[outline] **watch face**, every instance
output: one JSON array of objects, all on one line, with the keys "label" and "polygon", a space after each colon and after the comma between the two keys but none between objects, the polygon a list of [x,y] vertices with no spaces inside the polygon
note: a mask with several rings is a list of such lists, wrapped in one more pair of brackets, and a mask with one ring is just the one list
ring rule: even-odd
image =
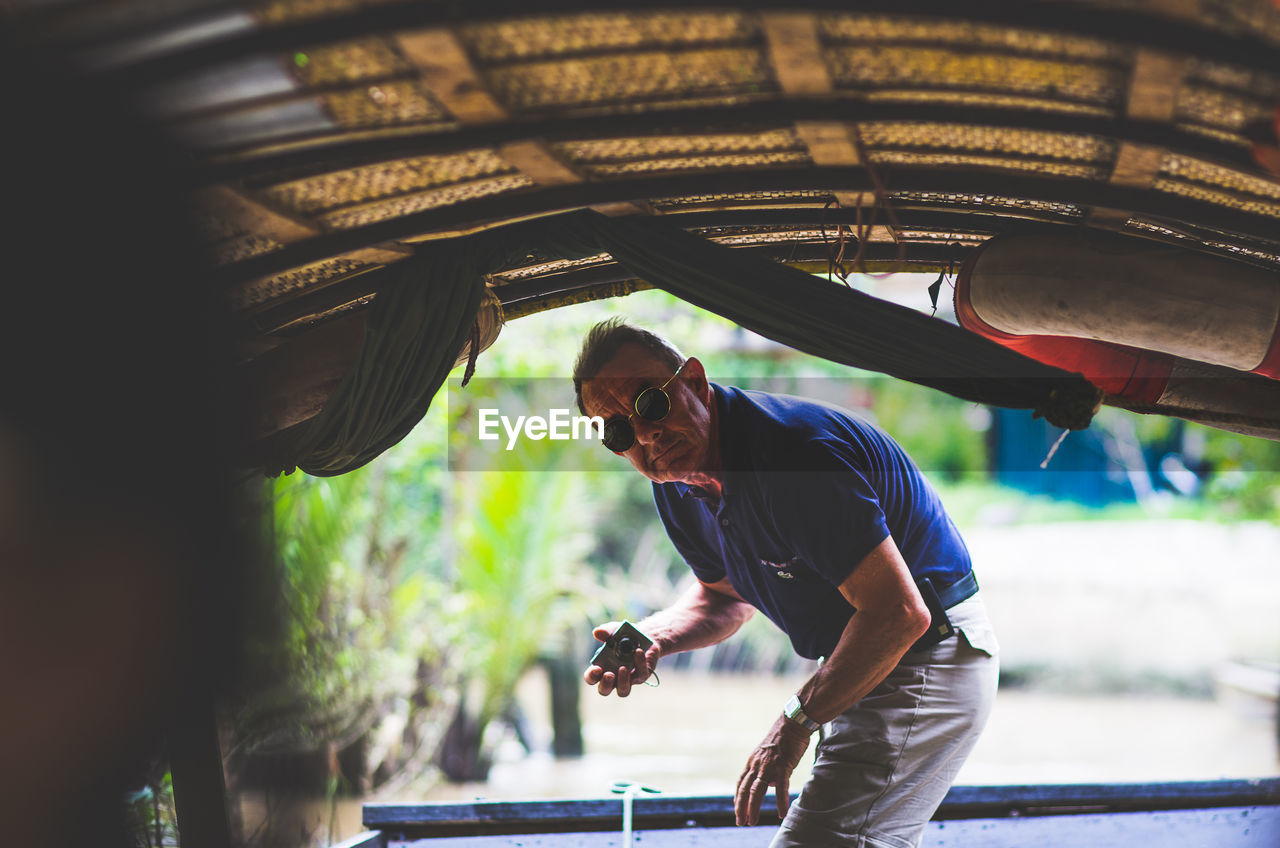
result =
[{"label": "watch face", "polygon": [[797,694],[791,697],[784,708],[783,713],[784,717],[801,725],[811,731],[818,729],[820,725],[808,717],[803,711],[802,705]]}]

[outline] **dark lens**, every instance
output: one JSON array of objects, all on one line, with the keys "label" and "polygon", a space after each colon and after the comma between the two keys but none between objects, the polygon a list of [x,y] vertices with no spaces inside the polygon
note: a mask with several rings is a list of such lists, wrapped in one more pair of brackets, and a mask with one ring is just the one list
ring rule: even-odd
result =
[{"label": "dark lens", "polygon": [[635,432],[627,418],[619,416],[606,421],[604,427],[604,436],[602,441],[606,448],[617,453],[621,453],[631,448],[635,440]]},{"label": "dark lens", "polygon": [[636,648],[634,641],[628,637],[622,637],[617,644],[618,652],[622,655],[624,659],[630,659]]},{"label": "dark lens", "polygon": [[668,396],[663,390],[655,388],[647,388],[637,396],[635,404],[636,412],[643,418],[650,421],[659,421],[665,418],[670,410],[670,400]]}]

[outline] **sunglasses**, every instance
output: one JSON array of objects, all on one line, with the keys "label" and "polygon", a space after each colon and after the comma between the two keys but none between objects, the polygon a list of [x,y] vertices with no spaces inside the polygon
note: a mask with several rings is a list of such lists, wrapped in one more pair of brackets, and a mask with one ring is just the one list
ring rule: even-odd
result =
[{"label": "sunglasses", "polygon": [[671,399],[665,388],[681,373],[686,360],[661,387],[646,387],[637,394],[633,403],[634,412],[627,416],[617,415],[605,421],[602,442],[606,448],[616,453],[624,453],[634,445],[636,440],[635,430],[631,420],[634,415],[639,415],[642,419],[652,422],[662,421],[671,411]]}]

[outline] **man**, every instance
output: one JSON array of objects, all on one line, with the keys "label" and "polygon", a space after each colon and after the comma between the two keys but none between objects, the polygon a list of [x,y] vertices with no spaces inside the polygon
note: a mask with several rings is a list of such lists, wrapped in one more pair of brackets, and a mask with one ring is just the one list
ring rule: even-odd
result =
[{"label": "man", "polygon": [[[712,385],[698,359],[684,357],[663,338],[613,320],[591,329],[575,367],[574,382],[581,410],[606,419],[605,444],[652,481],[656,506],[670,537],[698,579],[674,604],[638,624],[654,644],[635,653],[633,667],[589,668],[584,678],[603,695],[628,696],[665,655],[715,644],[731,636],[758,608],[787,633],[797,653],[822,663],[779,714],[740,775],[734,797],[737,824],[757,824],[766,789],[774,785],[781,826],[772,845],[914,848],[984,725],[994,696],[997,676],[996,646],[963,542],[929,483],[890,437],[843,411],[806,400]],[[822,728],[813,771],[794,805],[789,803],[790,777],[817,729]],[[594,631],[603,642],[618,625],[612,621]],[[923,593],[936,593],[938,614],[932,616]],[[948,618],[956,631],[938,642],[939,635]]]}]

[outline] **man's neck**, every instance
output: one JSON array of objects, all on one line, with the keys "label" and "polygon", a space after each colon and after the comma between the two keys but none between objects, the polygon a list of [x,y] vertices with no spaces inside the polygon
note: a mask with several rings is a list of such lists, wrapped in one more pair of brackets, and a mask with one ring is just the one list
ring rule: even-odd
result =
[{"label": "man's neck", "polygon": [[714,388],[711,392],[709,436],[706,455],[704,459],[703,468],[692,472],[681,482],[700,488],[716,501],[720,500],[723,492],[723,463],[720,446],[719,413]]}]

